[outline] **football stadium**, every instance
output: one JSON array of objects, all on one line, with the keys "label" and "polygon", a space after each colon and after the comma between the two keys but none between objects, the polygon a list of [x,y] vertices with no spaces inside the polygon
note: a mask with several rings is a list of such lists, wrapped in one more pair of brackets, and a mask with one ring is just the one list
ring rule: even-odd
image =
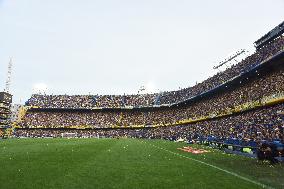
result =
[{"label": "football stadium", "polygon": [[[37,72],[37,70],[14,70],[13,66],[20,61],[16,57],[5,64],[6,83],[2,93],[0,91],[0,189],[23,188],[29,189],[50,188],[153,188],[191,188],[201,189],[212,188],[284,188],[284,20],[254,40],[252,53],[242,49],[215,64],[214,69],[219,71],[206,79],[190,87],[151,93],[144,93],[145,87],[135,94],[54,94],[46,92],[35,92],[17,106],[13,103],[15,94],[11,88],[17,87],[17,82],[12,80],[18,72]],[[77,83],[70,81],[75,89]],[[33,75],[28,74],[23,80],[27,79]]]}]

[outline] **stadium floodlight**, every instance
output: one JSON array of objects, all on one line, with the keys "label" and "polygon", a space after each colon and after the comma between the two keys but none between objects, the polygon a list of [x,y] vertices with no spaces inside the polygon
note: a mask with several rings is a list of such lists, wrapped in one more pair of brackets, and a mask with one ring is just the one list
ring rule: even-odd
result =
[{"label": "stadium floodlight", "polygon": [[8,65],[7,79],[6,77],[6,79],[5,92],[9,93],[11,82],[12,67],[13,64],[12,59],[11,57]]},{"label": "stadium floodlight", "polygon": [[224,65],[228,65],[226,64],[232,61],[233,60],[234,60],[238,63],[235,59],[236,58],[241,55],[245,53],[247,51],[243,49],[239,50],[241,51],[238,51],[231,56],[220,62],[219,63],[218,65],[213,67],[213,69],[217,69]]},{"label": "stadium floodlight", "polygon": [[280,36],[284,33],[284,21],[282,22],[277,26],[270,31],[266,34],[256,41],[255,40],[254,44],[257,50],[258,49],[259,49],[268,44],[275,39]]},{"label": "stadium floodlight", "polygon": [[148,82],[145,87],[146,87],[146,88],[145,92],[150,93],[151,93],[155,92],[156,88],[154,83],[152,82]]},{"label": "stadium floodlight", "polygon": [[155,84],[151,81],[148,82],[144,85],[139,88],[138,94],[144,94],[153,93],[157,91]]}]

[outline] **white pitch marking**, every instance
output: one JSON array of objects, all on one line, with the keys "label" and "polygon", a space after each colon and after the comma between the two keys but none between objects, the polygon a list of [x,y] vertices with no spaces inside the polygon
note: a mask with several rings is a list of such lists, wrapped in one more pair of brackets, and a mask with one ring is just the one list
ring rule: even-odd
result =
[{"label": "white pitch marking", "polygon": [[[155,145],[151,144],[148,143],[150,145],[161,150],[163,150],[170,153],[175,155],[178,156],[188,159],[189,159],[196,162],[203,164],[216,169],[222,171],[226,173],[234,176],[246,181],[262,187],[262,188],[273,189],[275,189],[271,187],[256,181],[250,179],[242,176],[238,174],[221,168],[199,160],[182,155],[178,153],[174,152],[171,151]],[[144,142],[146,143],[148,142]]]}]

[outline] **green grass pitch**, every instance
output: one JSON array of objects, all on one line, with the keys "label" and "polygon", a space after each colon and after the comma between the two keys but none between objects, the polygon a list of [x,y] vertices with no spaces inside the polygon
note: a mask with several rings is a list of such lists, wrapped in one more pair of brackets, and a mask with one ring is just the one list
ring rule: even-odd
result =
[{"label": "green grass pitch", "polygon": [[144,189],[165,189],[169,188],[173,189],[180,188],[188,189],[221,188],[247,188],[251,189],[256,188],[262,188],[262,184],[274,188],[284,188],[284,172],[283,165],[280,164],[272,166],[267,163],[262,163],[250,158],[234,155],[225,154],[218,150],[214,150],[203,146],[192,145],[197,148],[204,148],[211,150],[208,153],[196,155],[178,150],[179,147],[188,146],[186,143],[176,143],[168,141],[160,140],[116,139],[10,139],[6,140],[0,140],[0,189],[18,188],[23,189],[38,189],[45,188],[50,189],[57,188],[76,189],[80,188],[89,189],[110,188],[131,189],[139,188]]}]

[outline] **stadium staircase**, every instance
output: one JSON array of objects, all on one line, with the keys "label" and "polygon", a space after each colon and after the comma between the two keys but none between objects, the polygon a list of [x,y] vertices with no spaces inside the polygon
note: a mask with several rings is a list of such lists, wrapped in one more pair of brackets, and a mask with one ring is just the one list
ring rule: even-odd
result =
[{"label": "stadium staircase", "polygon": [[162,94],[161,93],[157,95],[154,102],[154,105],[161,105],[160,99]]}]

